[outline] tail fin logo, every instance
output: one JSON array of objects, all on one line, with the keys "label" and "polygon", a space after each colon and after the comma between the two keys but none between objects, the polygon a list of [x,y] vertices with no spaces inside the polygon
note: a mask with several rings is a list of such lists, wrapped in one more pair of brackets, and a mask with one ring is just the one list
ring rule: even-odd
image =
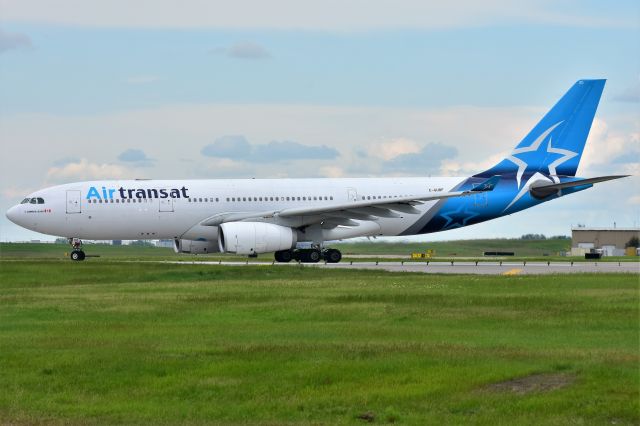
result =
[{"label": "tail fin logo", "polygon": [[528,169],[534,172],[547,165],[547,158],[551,155],[560,156],[548,164],[548,168],[549,174],[555,182],[558,178],[556,176],[556,171],[557,167],[578,155],[578,153],[568,150],[560,148],[554,148],[552,145],[552,139],[550,136],[545,148],[543,142],[552,132],[556,128],[564,121],[560,121],[550,127],[537,137],[530,146],[526,147],[516,148],[507,159],[519,167],[516,176],[517,187],[520,189],[522,185],[521,178]]},{"label": "tail fin logo", "polygon": [[[559,126],[563,121],[560,121],[550,127],[541,134],[530,146],[526,147],[516,148],[507,159],[518,166],[518,170],[516,176],[516,181],[519,192],[503,211],[507,210],[529,191],[527,187],[522,187],[522,177],[528,169],[533,172],[531,177],[547,178],[539,172],[543,167],[548,167],[549,176],[553,182],[558,183],[560,182],[556,172],[557,167],[578,155],[578,153],[565,149],[553,147],[551,134],[555,128]],[[549,140],[546,146],[542,143],[549,135]],[[557,156],[559,157],[549,163],[551,156]]]}]

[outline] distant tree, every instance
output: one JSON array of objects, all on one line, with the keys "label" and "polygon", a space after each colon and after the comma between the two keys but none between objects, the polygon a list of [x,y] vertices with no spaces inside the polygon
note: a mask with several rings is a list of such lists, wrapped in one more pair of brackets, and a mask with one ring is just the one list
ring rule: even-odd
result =
[{"label": "distant tree", "polygon": [[68,244],[68,240],[65,238],[56,238],[55,240],[55,244]]},{"label": "distant tree", "polygon": [[543,234],[525,234],[521,236],[522,241],[523,240],[546,240],[546,236]]},{"label": "distant tree", "polygon": [[626,249],[628,247],[632,247],[636,248],[640,247],[640,241],[638,237],[637,236],[633,236],[625,245]]},{"label": "distant tree", "polygon": [[566,240],[570,240],[571,238],[570,236],[564,235],[557,235],[549,238],[550,239]]}]

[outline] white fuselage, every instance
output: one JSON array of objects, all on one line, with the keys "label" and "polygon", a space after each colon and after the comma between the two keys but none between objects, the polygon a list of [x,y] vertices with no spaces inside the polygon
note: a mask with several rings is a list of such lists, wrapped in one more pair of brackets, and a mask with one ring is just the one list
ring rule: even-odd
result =
[{"label": "white fuselage", "polygon": [[[28,229],[51,235],[89,239],[183,239],[214,238],[217,231],[214,226],[204,226],[200,223],[217,214],[268,212],[295,207],[311,207],[345,203],[376,198],[381,200],[408,197],[419,194],[450,191],[464,179],[456,177],[432,178],[356,178],[334,179],[250,179],[216,180],[135,180],[79,182],[47,188],[29,195],[30,199],[41,198],[42,204],[19,204],[11,208],[7,214],[12,221]],[[429,201],[414,207],[421,212],[406,214],[399,218],[378,218],[379,231],[375,235],[393,236],[400,235],[433,207],[437,201]],[[265,213],[264,221],[291,227],[306,226],[305,217],[287,218],[270,217]]]}]

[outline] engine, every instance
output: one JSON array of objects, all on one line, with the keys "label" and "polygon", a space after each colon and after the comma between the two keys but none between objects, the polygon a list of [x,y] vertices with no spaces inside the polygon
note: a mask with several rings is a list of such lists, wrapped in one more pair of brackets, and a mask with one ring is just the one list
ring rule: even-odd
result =
[{"label": "engine", "polygon": [[182,253],[201,254],[214,253],[219,251],[217,241],[205,240],[198,240],[176,239],[174,242],[174,251],[177,253]]},{"label": "engine", "polygon": [[290,249],[296,246],[297,238],[297,233],[291,228],[273,224],[260,222],[228,222],[220,225],[218,242],[220,251],[245,255],[249,255],[272,252]]}]

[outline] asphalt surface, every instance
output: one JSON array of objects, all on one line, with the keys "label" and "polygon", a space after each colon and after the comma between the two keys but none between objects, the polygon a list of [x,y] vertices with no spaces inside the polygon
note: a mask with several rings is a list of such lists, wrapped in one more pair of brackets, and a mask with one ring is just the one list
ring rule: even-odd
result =
[{"label": "asphalt surface", "polygon": [[[395,272],[407,272],[459,274],[494,275],[548,274],[593,273],[608,273],[619,272],[640,274],[640,262],[634,262],[540,262],[476,262],[463,261],[459,262],[432,262],[428,263],[408,262],[352,262],[343,262],[336,264],[326,264],[322,262],[315,264],[305,263],[304,266],[333,269],[360,269],[381,270]],[[165,263],[246,266],[262,266],[285,267],[297,266],[296,262],[286,263],[258,262],[218,262],[200,261],[194,262],[170,261]]]}]

